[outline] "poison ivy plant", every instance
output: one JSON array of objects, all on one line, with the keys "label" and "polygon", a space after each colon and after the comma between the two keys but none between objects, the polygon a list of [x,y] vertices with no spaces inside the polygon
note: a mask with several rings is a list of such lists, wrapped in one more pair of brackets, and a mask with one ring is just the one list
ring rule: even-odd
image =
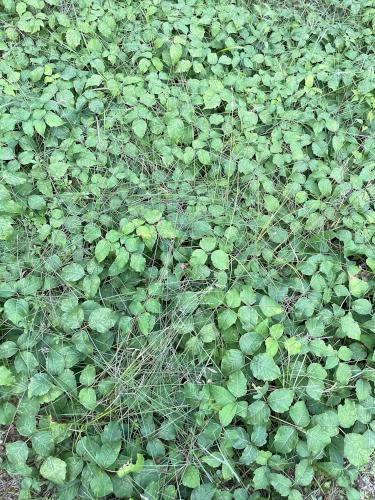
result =
[{"label": "poison ivy plant", "polygon": [[325,496],[333,483],[337,497],[360,499],[355,485],[359,470],[371,460],[375,446],[374,410],[375,170],[374,8],[372,0],[250,3],[197,0],[122,2],[39,0],[2,0],[0,7],[0,104],[0,255],[0,425],[5,429],[3,470],[20,480],[19,498],[39,498],[46,494],[59,500],[91,498],[216,499],[304,498],[316,493]]}]

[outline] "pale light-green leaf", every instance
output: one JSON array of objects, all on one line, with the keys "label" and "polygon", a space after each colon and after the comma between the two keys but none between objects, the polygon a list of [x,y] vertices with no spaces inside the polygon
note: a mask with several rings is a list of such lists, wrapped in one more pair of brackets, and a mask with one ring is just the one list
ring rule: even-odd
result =
[{"label": "pale light-green leaf", "polygon": [[275,380],[281,376],[281,372],[279,367],[276,364],[272,357],[266,354],[259,354],[252,359],[250,366],[252,372],[255,378],[259,380],[266,381],[271,381]]},{"label": "pale light-green leaf", "polygon": [[81,36],[79,31],[75,29],[68,29],[66,33],[66,39],[67,43],[70,48],[75,49],[80,44]]},{"label": "pale light-green leaf", "polygon": [[91,329],[100,333],[104,333],[108,331],[113,328],[116,323],[117,319],[117,315],[112,309],[104,307],[99,307],[93,311],[92,311],[89,317],[89,325]]},{"label": "pale light-green leaf", "polygon": [[48,457],[43,463],[40,469],[40,474],[46,479],[58,485],[60,485],[64,483],[66,477],[67,467],[66,462],[56,457]]},{"label": "pale light-green leaf", "polygon": [[225,270],[229,268],[229,257],[227,253],[221,250],[215,250],[211,255],[212,264],[213,264],[215,268],[221,270]]}]

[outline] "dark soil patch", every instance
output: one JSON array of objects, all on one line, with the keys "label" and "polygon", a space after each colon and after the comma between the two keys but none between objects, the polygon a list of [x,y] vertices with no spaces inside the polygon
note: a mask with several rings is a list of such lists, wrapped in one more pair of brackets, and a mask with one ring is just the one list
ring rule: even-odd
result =
[{"label": "dark soil patch", "polygon": [[361,498],[364,500],[370,500],[375,499],[375,466],[374,462],[370,462],[366,467],[359,475],[356,483],[356,487],[361,493]]},{"label": "dark soil patch", "polygon": [[0,469],[0,498],[4,500],[18,500],[19,485],[19,481],[17,477],[12,477],[8,475],[5,471]]}]

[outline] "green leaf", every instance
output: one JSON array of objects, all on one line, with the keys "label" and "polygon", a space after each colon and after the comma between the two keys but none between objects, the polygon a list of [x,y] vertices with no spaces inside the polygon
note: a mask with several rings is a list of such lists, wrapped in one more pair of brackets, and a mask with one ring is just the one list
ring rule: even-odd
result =
[{"label": "green leaf", "polygon": [[80,280],[85,274],[84,268],[79,264],[75,263],[73,263],[66,266],[62,269],[61,274],[62,279],[68,282],[76,282]]},{"label": "green leaf", "polygon": [[133,496],[134,489],[131,478],[130,477],[126,477],[120,478],[117,476],[111,476],[111,480],[113,485],[113,492],[116,498],[132,498]]},{"label": "green leaf", "polygon": [[199,471],[195,466],[191,465],[189,465],[185,470],[182,477],[182,484],[187,487],[192,489],[197,488],[200,484],[200,476]]},{"label": "green leaf", "polygon": [[355,385],[356,387],[356,395],[359,401],[363,401],[367,399],[371,392],[371,387],[370,383],[366,380],[358,379],[360,380],[357,380]]},{"label": "green leaf", "polygon": [[300,485],[301,486],[308,486],[312,481],[314,477],[314,471],[309,462],[307,459],[303,459],[296,465],[295,472],[295,478],[296,484]]},{"label": "green leaf", "polygon": [[98,307],[91,312],[88,322],[91,329],[100,333],[105,333],[115,326],[117,320],[117,316],[115,312],[111,309],[104,307]]},{"label": "green leaf", "polygon": [[229,390],[236,398],[240,398],[244,396],[247,392],[247,381],[245,376],[243,372],[241,371],[235,371],[229,375],[229,379],[227,385],[227,386]]},{"label": "green leaf", "polygon": [[94,113],[99,114],[103,113],[104,109],[104,103],[102,100],[98,99],[92,99],[89,103],[89,109]]},{"label": "green leaf", "polygon": [[250,160],[246,159],[241,159],[238,163],[238,171],[243,174],[250,174],[254,168],[254,166],[252,162]]},{"label": "green leaf", "polygon": [[358,85],[358,89],[361,93],[365,94],[369,93],[375,88],[375,84],[373,80],[374,79],[366,78],[362,80],[361,80]]},{"label": "green leaf", "polygon": [[80,390],[79,395],[79,400],[82,405],[89,410],[95,410],[97,403],[96,398],[96,394],[94,389],[90,387],[85,387]]},{"label": "green leaf", "polygon": [[123,477],[130,473],[140,473],[142,470],[144,466],[144,456],[141,454],[137,453],[137,457],[136,462],[135,464],[131,463],[126,464],[120,468],[117,472],[118,477]]},{"label": "green leaf", "polygon": [[99,498],[106,497],[113,492],[113,487],[112,482],[109,476],[102,470],[94,464],[87,464],[82,473],[82,482],[83,486],[92,492],[95,498]]},{"label": "green leaf", "polygon": [[264,466],[258,468],[254,471],[253,480],[253,484],[255,489],[258,490],[262,490],[266,489],[269,485],[269,471],[268,467]]},{"label": "green leaf", "polygon": [[313,87],[314,81],[314,75],[310,74],[305,77],[305,87],[309,89]]},{"label": "green leaf", "polygon": [[70,309],[69,309],[63,313],[62,317],[63,327],[68,330],[71,329],[76,329],[80,328],[84,320],[84,314],[83,310],[80,306],[76,306]]},{"label": "green leaf", "polygon": [[52,386],[51,382],[48,375],[44,373],[37,373],[31,377],[28,387],[28,397],[31,398],[35,396],[42,396],[48,393]]},{"label": "green leaf", "polygon": [[218,325],[220,330],[226,330],[236,323],[237,319],[237,315],[233,310],[229,309],[226,309],[219,313],[218,318]]},{"label": "green leaf", "polygon": [[256,460],[258,456],[258,452],[257,448],[252,445],[247,445],[244,450],[240,458],[240,463],[248,466],[252,464]]},{"label": "green leaf", "polygon": [[295,447],[297,443],[298,439],[298,435],[296,430],[291,426],[284,425],[280,425],[276,433],[274,440],[274,444],[275,450],[279,453],[290,453]]},{"label": "green leaf", "polygon": [[270,415],[270,410],[268,406],[262,401],[255,401],[249,405],[248,410],[248,422],[252,425],[261,425],[265,424],[269,421]]},{"label": "green leaf", "polygon": [[157,225],[157,231],[160,237],[162,238],[169,239],[173,239],[177,237],[177,234],[174,226],[171,221],[165,220],[160,220]]},{"label": "green leaf", "polygon": [[82,372],[81,372],[79,380],[82,385],[89,386],[93,384],[95,380],[96,374],[96,370],[94,365],[86,365]]},{"label": "green leaf", "polygon": [[91,76],[90,76],[86,82],[85,88],[91,87],[96,87],[100,85],[103,81],[103,77],[101,75],[95,74]]},{"label": "green leaf", "polygon": [[277,366],[272,357],[266,354],[259,354],[252,359],[250,366],[253,376],[259,380],[266,381],[271,381],[275,380],[281,376],[281,372],[279,367]]},{"label": "green leaf", "polygon": [[229,425],[232,421],[236,413],[237,407],[238,406],[234,403],[230,403],[226,405],[219,411],[219,419],[221,424],[225,427]]},{"label": "green leaf", "polygon": [[154,316],[147,312],[140,314],[137,319],[137,325],[141,333],[146,336],[150,334],[154,326],[156,321]]},{"label": "green leaf", "polygon": [[144,242],[147,248],[152,249],[154,246],[156,242],[157,238],[157,233],[154,227],[145,225],[137,228],[136,233]]},{"label": "green leaf", "polygon": [[80,32],[78,30],[74,29],[68,29],[66,33],[66,39],[67,43],[70,48],[74,49],[79,46],[81,38]]},{"label": "green leaf", "polygon": [[266,349],[266,353],[270,356],[273,357],[277,354],[279,347],[278,341],[275,339],[271,337],[268,337],[265,342]]},{"label": "green leaf", "polygon": [[172,64],[174,65],[181,59],[182,53],[182,46],[179,44],[175,44],[175,43],[170,46],[170,56]]},{"label": "green leaf", "polygon": [[304,497],[302,495],[298,490],[294,489],[292,489],[289,494],[288,499],[289,500],[303,500]]},{"label": "green leaf", "polygon": [[44,119],[46,123],[49,127],[58,127],[64,124],[63,120],[56,114],[50,111],[48,111],[44,117]]},{"label": "green leaf", "polygon": [[195,249],[192,253],[189,262],[192,267],[198,267],[204,265],[208,257],[208,255],[201,249]]},{"label": "green leaf", "polygon": [[294,355],[299,354],[302,348],[302,345],[296,338],[292,337],[294,338],[289,338],[284,341],[284,346],[290,356]]},{"label": "green leaf", "polygon": [[280,205],[278,200],[275,196],[269,195],[265,195],[264,198],[264,204],[267,211],[272,213],[277,211],[278,210]]},{"label": "green leaf", "polygon": [[176,73],[183,73],[189,71],[189,68],[190,70],[192,64],[191,61],[184,59],[183,59],[179,61],[176,67]]},{"label": "green leaf", "polygon": [[239,292],[235,289],[230,289],[226,294],[226,302],[228,306],[232,308],[236,308],[240,307],[241,303],[241,298]]},{"label": "green leaf", "polygon": [[38,133],[39,135],[44,136],[46,128],[46,125],[44,121],[40,120],[36,120],[33,124],[33,125],[35,129]]},{"label": "green leaf", "polygon": [[8,147],[0,147],[0,161],[8,161],[13,159],[14,157],[15,159],[15,154],[12,148]]},{"label": "green leaf", "polygon": [[327,119],[326,120],[326,126],[328,130],[332,132],[336,132],[339,130],[339,126],[340,126],[338,121],[331,118]]},{"label": "green leaf", "polygon": [[307,447],[309,451],[312,455],[317,455],[324,450],[324,449],[331,441],[331,437],[320,425],[316,425],[308,430],[306,434],[307,442]]},{"label": "green leaf", "polygon": [[[216,491],[217,491],[215,487],[216,486],[211,483],[203,483],[203,484],[194,489],[191,494],[190,499],[191,500],[212,500],[214,497]],[[174,492],[170,496],[164,495],[166,496],[162,499],[169,500],[169,498],[175,498],[176,496]]]},{"label": "green leaf", "polygon": [[211,259],[212,263],[216,269],[223,270],[225,270],[229,268],[229,258],[228,254],[221,250],[215,250],[211,255]]},{"label": "green leaf", "polygon": [[339,151],[342,147],[344,143],[345,139],[346,138],[342,135],[335,135],[332,139],[332,145],[335,152]]},{"label": "green leaf", "polygon": [[356,405],[354,401],[349,399],[345,399],[344,404],[338,405],[337,409],[339,424],[342,427],[347,429],[353,426],[357,419],[357,409]]},{"label": "green leaf", "polygon": [[14,441],[16,442],[6,443],[6,455],[9,462],[15,465],[25,464],[28,458],[29,454],[29,450],[27,444],[23,441]]},{"label": "green leaf", "polygon": [[352,302],[352,310],[359,314],[363,315],[367,315],[371,314],[372,310],[372,305],[370,301],[366,299],[358,299]]},{"label": "green leaf", "polygon": [[257,350],[259,350],[263,343],[264,339],[261,335],[255,332],[250,332],[241,336],[239,343],[240,348],[246,355],[250,355],[255,354]]},{"label": "green leaf", "polygon": [[321,398],[324,391],[324,382],[325,381],[314,378],[310,378],[306,386],[306,394],[311,398],[317,401],[319,401]]},{"label": "green leaf", "polygon": [[66,476],[67,471],[67,467],[66,462],[56,457],[49,456],[43,463],[40,469],[40,474],[46,479],[54,483],[55,484],[60,485],[64,483]]},{"label": "green leaf", "polygon": [[208,89],[208,90],[204,92],[203,97],[205,109],[212,109],[216,108],[220,105],[221,101],[221,98],[219,94],[214,90]]},{"label": "green leaf", "polygon": [[369,286],[367,282],[358,278],[359,277],[351,276],[349,278],[349,290],[351,294],[355,297],[359,298],[364,296],[368,291],[369,290]]},{"label": "green leaf", "polygon": [[271,298],[267,296],[262,296],[261,300],[260,301],[259,306],[262,312],[265,316],[269,318],[283,313],[284,311],[283,307],[281,306],[275,301]]},{"label": "green leaf", "polygon": [[350,433],[345,435],[344,442],[344,455],[353,466],[358,468],[363,466],[369,463],[370,458],[372,451],[372,447],[369,446],[369,443],[365,436],[355,433]]},{"label": "green leaf", "polygon": [[310,422],[310,418],[308,410],[306,405],[304,401],[298,401],[291,407],[289,413],[295,425],[299,427],[306,427],[308,426]]},{"label": "green leaf", "polygon": [[12,226],[13,220],[9,217],[1,217],[0,220],[0,241],[6,241],[10,239],[13,234],[14,231]]},{"label": "green leaf", "polygon": [[349,338],[357,340],[360,340],[361,336],[361,330],[359,325],[357,321],[355,321],[350,313],[340,319],[340,323],[341,329],[344,335]]},{"label": "green leaf", "polygon": [[29,305],[27,301],[23,299],[8,299],[4,304],[4,309],[5,317],[15,325],[18,326],[24,326],[29,312]]},{"label": "green leaf", "polygon": [[314,422],[320,425],[322,429],[328,433],[330,437],[336,436],[339,432],[339,422],[338,417],[336,411],[328,410],[324,412],[314,416],[313,418]]},{"label": "green leaf", "polygon": [[100,284],[100,280],[99,276],[93,275],[86,275],[83,280],[81,284],[81,287],[84,294],[86,298],[94,298],[99,288]]},{"label": "green leaf", "polygon": [[241,322],[241,324],[244,330],[253,330],[255,326],[258,322],[258,314],[254,307],[248,306],[241,306],[238,310],[238,316]]},{"label": "green leaf", "polygon": [[293,401],[294,395],[294,391],[290,389],[277,389],[272,392],[268,398],[268,403],[272,410],[278,413],[282,413],[288,411]]},{"label": "green leaf", "polygon": [[32,438],[32,446],[36,454],[42,457],[47,457],[51,455],[54,451],[55,446],[52,432],[46,431],[40,431],[35,434]]},{"label": "green leaf", "polygon": [[18,349],[17,345],[15,342],[11,341],[5,341],[0,344],[0,359],[5,359],[10,358],[15,354],[17,353]]},{"label": "green leaf", "polygon": [[95,258],[96,258],[98,262],[100,262],[104,261],[107,256],[109,255],[111,248],[111,243],[105,239],[101,239],[97,244],[95,248]]},{"label": "green leaf", "polygon": [[130,267],[135,271],[139,273],[141,273],[145,270],[146,264],[146,260],[144,256],[142,255],[136,254],[132,254],[130,260]]},{"label": "green leaf", "polygon": [[[6,425],[8,426],[13,422],[17,409],[12,403],[6,402],[0,406],[0,425]],[[1,368],[3,367],[0,367],[0,385],[2,385],[1,382]]]},{"label": "green leaf", "polygon": [[[251,435],[251,439],[252,443],[256,446],[263,446],[266,444],[267,440],[267,429],[265,426],[261,425],[261,426],[258,425],[253,427]],[[270,453],[268,452],[261,452],[263,456],[263,453]]]},{"label": "green leaf", "polygon": [[241,369],[245,366],[245,361],[243,353],[239,350],[235,349],[229,349],[224,353],[221,364],[221,370],[224,375],[228,375],[233,372]]},{"label": "green leaf", "polygon": [[104,443],[96,454],[95,456],[95,460],[98,465],[105,469],[109,469],[113,465],[117,458],[119,454],[121,447],[121,441],[117,441],[119,442]]},{"label": "green leaf", "polygon": [[105,426],[103,431],[101,435],[101,441],[104,443],[111,443],[116,442],[121,440],[122,436],[122,432],[120,424],[117,422],[114,421],[110,422]]},{"label": "green leaf", "polygon": [[161,440],[159,439],[150,439],[147,444],[146,446],[146,450],[149,455],[154,459],[157,459],[165,456],[166,452],[165,447]]},{"label": "green leaf", "polygon": [[91,224],[87,224],[84,228],[84,240],[90,243],[101,237],[101,231],[99,227],[95,224],[89,223]]},{"label": "green leaf", "polygon": [[276,473],[272,473],[269,475],[270,481],[270,483],[276,491],[278,493],[283,497],[285,497],[289,496],[290,490],[292,486],[292,481],[287,477],[281,474]]},{"label": "green leaf", "polygon": [[141,119],[137,119],[133,121],[132,128],[136,136],[141,139],[142,138],[143,138],[146,132],[147,128],[147,123],[145,120]]},{"label": "green leaf", "polygon": [[212,397],[218,405],[219,404],[222,408],[226,405],[235,401],[235,397],[226,389],[223,387],[216,385],[210,385],[210,393]]},{"label": "green leaf", "polygon": [[199,336],[201,340],[205,343],[209,343],[212,342],[218,337],[219,333],[215,325],[213,324],[210,324],[203,326],[199,332]]},{"label": "green leaf", "polygon": [[145,208],[143,212],[143,216],[148,224],[154,224],[158,222],[161,218],[163,213],[163,210],[153,209],[149,208]]}]

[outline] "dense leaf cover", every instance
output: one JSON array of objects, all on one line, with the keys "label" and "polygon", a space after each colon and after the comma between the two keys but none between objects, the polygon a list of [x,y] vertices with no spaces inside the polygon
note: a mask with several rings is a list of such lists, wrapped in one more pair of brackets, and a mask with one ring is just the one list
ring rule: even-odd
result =
[{"label": "dense leaf cover", "polygon": [[[374,348],[375,198],[375,5],[373,0],[339,0],[316,2],[231,3],[227,0],[104,0],[2,0],[0,10],[0,158],[1,162],[0,209],[0,421],[5,437],[5,451],[0,467],[20,479],[20,499],[47,498],[47,491],[58,500],[109,498],[218,500],[276,498],[304,499],[311,491],[321,496],[334,481],[342,498],[360,499],[354,484],[361,467],[368,463],[375,447]],[[15,424],[11,440],[6,440],[7,427]]]}]

